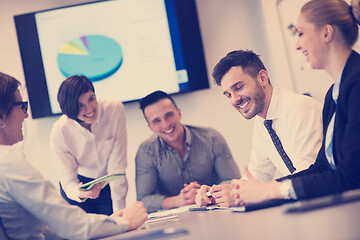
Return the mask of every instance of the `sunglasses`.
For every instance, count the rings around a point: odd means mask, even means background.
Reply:
[[[13,107],[19,105],[21,105],[21,107],[24,113],[27,113],[28,107],[28,102],[26,101],[23,101],[19,102],[15,102],[13,105]]]

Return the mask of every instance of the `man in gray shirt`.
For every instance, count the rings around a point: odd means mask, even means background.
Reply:
[[[154,135],[142,143],[139,148],[136,157],[136,177],[137,199],[143,202],[148,212],[155,211],[161,209],[168,209],[187,205],[195,203],[195,197],[200,185],[205,184],[209,185],[222,183],[240,177],[240,173],[226,142],[222,135],[214,129],[191,126],[181,124],[181,112],[172,98],[164,92],[160,91],[156,91],[140,100],[140,106],[150,129],[154,132]]]

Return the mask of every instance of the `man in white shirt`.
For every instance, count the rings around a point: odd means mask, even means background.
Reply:
[[[240,50],[231,52],[221,59],[214,69],[213,76],[216,84],[222,87],[224,96],[228,98],[231,104],[247,119],[254,118],[253,147],[248,168],[252,175],[263,181],[273,181],[276,171],[279,177],[295,173],[308,168],[315,160],[321,146],[322,136],[322,120],[321,115],[322,105],[310,97],[293,93],[287,90],[275,88],[271,85],[267,70],[258,55],[251,51]],[[196,195],[196,205],[201,206],[215,202],[221,206],[233,206],[233,200],[230,196],[231,185],[215,185],[211,187],[203,185]],[[266,121],[270,126],[269,131],[265,125]],[[212,199],[205,194],[210,191]]]

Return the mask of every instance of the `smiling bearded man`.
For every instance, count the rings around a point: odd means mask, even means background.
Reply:
[[[321,104],[310,97],[294,93],[284,89],[275,88],[271,85],[268,73],[260,58],[252,51],[239,50],[228,53],[214,68],[213,75],[216,84],[222,87],[223,95],[228,98],[233,107],[247,119],[254,119],[254,127],[252,139],[252,149],[248,168],[252,175],[263,181],[271,181],[276,176],[280,177],[295,173],[308,168],[315,160],[321,145],[322,137],[322,119],[321,114],[322,108]],[[215,203],[221,206],[232,206],[234,202],[230,195],[229,187],[225,185],[212,187],[204,185],[198,193],[196,200],[198,206]],[[209,190],[212,195],[212,200],[205,195]]]

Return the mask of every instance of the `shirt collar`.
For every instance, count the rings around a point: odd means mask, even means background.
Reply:
[[[98,100],[98,105],[97,110],[98,112],[96,121],[94,123],[95,125],[99,124],[101,117],[103,113],[103,111],[102,104],[100,104],[101,100]]]
[[[266,116],[266,120],[273,120],[278,118],[277,113],[278,102],[279,96],[279,89],[275,87],[273,87],[272,94],[268,110]]]
[[[192,135],[191,132],[187,126],[183,125],[182,125],[184,129],[185,139],[185,148],[188,149],[189,149],[189,148],[191,144],[192,139]],[[170,146],[163,141],[163,139],[158,136],[159,137],[157,137],[161,146],[165,148],[172,149]]]
[[[192,139],[192,135],[189,129],[189,128],[184,125],[183,124],[185,136],[185,146],[186,148],[190,147]]]
[[[339,91],[342,75],[344,68],[345,67],[343,67],[338,77],[338,79],[334,84],[333,90],[332,93],[333,101],[334,99],[335,103],[337,103],[338,95],[339,95]]]

